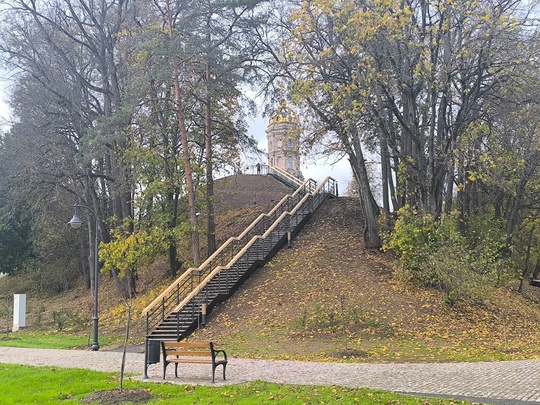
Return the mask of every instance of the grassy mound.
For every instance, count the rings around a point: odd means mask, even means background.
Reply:
[[[267,265],[257,270],[233,296],[210,313],[207,326],[194,332],[192,339],[212,340],[225,347],[232,356],[260,358],[307,359],[331,361],[408,362],[516,359],[537,357],[536,343],[540,337],[539,288],[527,286],[523,294],[516,294],[512,285],[501,288],[481,305],[447,305],[439,292],[414,285],[403,278],[391,255],[364,250],[362,240],[362,218],[357,200],[342,197],[330,200],[320,208],[294,240],[291,248],[284,247]],[[218,224],[218,239],[222,242],[231,236],[237,235],[262,212],[267,212],[286,192],[285,187],[268,177],[258,176],[235,176],[222,181],[217,188]],[[85,337],[90,342],[93,301],[90,292],[82,286],[65,294],[50,297],[28,295],[28,330],[33,331],[40,329]],[[104,275],[100,287],[100,335],[106,348],[121,345],[126,318],[126,307],[119,299],[112,281]],[[141,310],[171,282],[166,273],[166,264],[163,259],[139,274],[140,293],[134,304],[131,344],[143,343],[145,332]],[[15,278],[0,278],[0,289],[9,293]],[[7,326],[12,312],[6,307],[2,318]]]

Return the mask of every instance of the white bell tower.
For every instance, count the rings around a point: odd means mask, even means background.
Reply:
[[[268,144],[268,162],[270,166],[275,166],[284,170],[301,179],[304,179],[300,169],[300,155],[299,144],[300,130],[297,115],[286,105],[285,100],[282,100],[276,112],[270,118],[268,126],[266,131]]]

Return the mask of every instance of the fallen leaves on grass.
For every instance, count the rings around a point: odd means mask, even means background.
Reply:
[[[540,339],[540,332],[536,325],[540,322],[540,311],[523,297],[503,291],[490,302],[479,305],[448,306],[438,292],[420,287],[402,279],[390,256],[366,251],[362,248],[360,214],[354,201],[338,199],[324,204],[293,242],[292,248],[282,249],[270,263],[256,271],[248,281],[226,302],[211,314],[210,322],[204,330],[195,332],[195,339],[209,339],[221,343],[230,349],[234,355],[261,358],[287,358],[317,360],[349,360],[353,357],[366,361],[443,361],[536,358],[536,348],[530,343]],[[341,356],[344,350],[358,350],[359,356]],[[343,313],[340,306],[342,298],[344,303]],[[505,351],[505,332],[508,345]]]

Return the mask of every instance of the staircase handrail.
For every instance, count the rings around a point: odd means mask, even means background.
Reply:
[[[274,172],[281,176],[285,177],[288,180],[299,186],[303,184],[302,180],[299,179],[287,171],[276,166],[269,166],[268,169],[268,173],[270,174]]]
[[[181,275],[143,310],[141,314],[145,315],[156,306],[162,303],[165,298],[183,281],[187,278],[192,276],[193,272],[199,272],[200,275],[206,267],[214,260],[227,248],[236,241],[240,241],[265,218],[269,218],[289,200],[293,198],[302,192],[308,191],[313,187],[314,179],[307,179],[300,187],[291,194],[283,197],[280,201],[271,211],[266,214],[260,214],[239,236],[230,238],[222,245],[207,259],[198,267],[193,267],[188,269]]]
[[[325,186],[336,180],[328,176],[315,190],[313,193],[305,195],[291,211],[283,212],[280,216],[267,230],[263,235],[256,235],[225,265],[218,266],[212,271],[172,310],[173,313],[178,311],[190,302],[194,297],[198,295],[205,286],[222,270],[229,270],[247,251],[258,239],[266,239],[271,233],[281,222],[286,216],[291,216],[295,214],[297,210],[301,208],[306,201],[308,199],[319,193],[322,188],[326,192],[334,192],[335,188],[333,187],[332,191],[328,191]]]

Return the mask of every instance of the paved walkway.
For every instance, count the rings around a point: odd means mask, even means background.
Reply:
[[[419,395],[455,398],[496,405],[502,404],[509,405],[540,404],[540,360],[496,362],[437,364],[370,364],[360,363],[352,364],[288,361],[275,361],[229,358],[229,364],[227,368],[227,385],[257,380],[281,383],[302,384],[332,384],[351,387],[365,387]],[[102,371],[119,371],[122,353],[116,351],[112,352],[102,351],[98,352],[38,349],[23,349],[7,347],[0,347],[0,363],[28,364],[38,366],[78,367]],[[210,384],[211,373],[208,365],[190,365],[184,369],[179,367],[179,378],[174,378],[173,367],[167,369],[167,381],[182,384]],[[138,374],[142,378],[144,363],[144,354],[131,352],[127,354],[126,372]],[[162,381],[162,364],[149,365],[148,374],[150,381]],[[216,374],[216,385],[223,385],[220,367]]]

